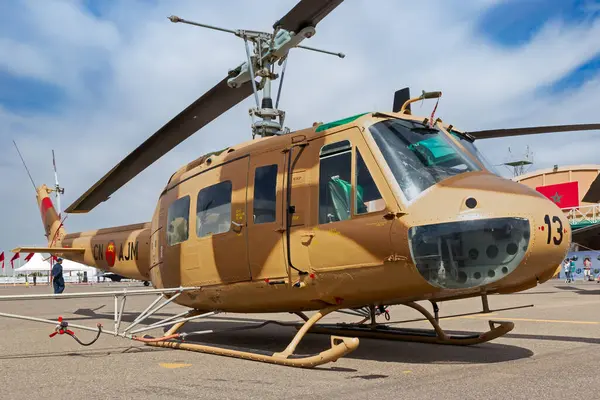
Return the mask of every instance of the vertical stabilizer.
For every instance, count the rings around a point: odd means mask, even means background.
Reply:
[[[45,185],[41,185],[36,189],[37,193],[36,195],[39,209],[41,213],[41,216],[48,242],[48,246],[51,247],[59,246],[63,239],[66,233],[59,216],[50,197],[51,190]]]

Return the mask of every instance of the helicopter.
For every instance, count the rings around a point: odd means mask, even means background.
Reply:
[[[515,328],[510,321],[489,321],[489,332],[458,336],[448,334],[440,327],[437,302],[481,296],[485,312],[490,312],[486,296],[524,291],[550,279],[568,251],[573,233],[561,209],[533,189],[494,174],[475,145],[474,140],[551,132],[600,129],[600,124],[568,125],[464,132],[434,116],[413,116],[411,103],[441,98],[442,92],[426,92],[411,98],[409,88],[396,91],[392,111],[367,112],[295,131],[285,128],[285,113],[278,105],[289,51],[295,47],[341,57],[345,55],[299,45],[315,34],[317,25],[344,1],[340,0],[302,0],[273,25],[273,33],[220,28],[171,16],[169,21],[232,33],[245,41],[247,61],[228,71],[226,77],[141,144],[66,209],[66,214],[87,213],[176,146],[243,100],[253,95],[256,107],[250,108],[252,139],[202,156],[175,171],[160,194],[150,222],[69,234],[49,195],[55,190],[41,184],[36,191],[48,247],[20,247],[12,251],[44,252],[76,261],[128,278],[150,282],[159,298],[132,323],[138,326],[161,297],[190,310],[150,327],[172,326],[160,337],[137,336],[131,326],[119,334],[120,314],[115,302],[115,334],[154,346],[196,351],[297,367],[312,367],[336,360],[357,349],[361,337],[469,346],[495,339]],[[268,353],[191,343],[187,338],[204,332],[180,332],[186,322],[221,313],[295,313],[301,320],[296,334],[284,351]],[[434,327],[433,333],[398,329],[377,321],[391,305],[406,305],[421,313]],[[331,334],[331,348],[320,353],[304,356],[294,354],[299,341],[308,333]],[[331,312],[344,312],[361,318],[359,323],[317,324]],[[281,77],[277,97],[273,103],[272,83]],[[431,301],[435,315],[426,310],[418,301]],[[66,321],[59,320],[56,332],[66,333]],[[79,294],[55,295],[68,298]]]

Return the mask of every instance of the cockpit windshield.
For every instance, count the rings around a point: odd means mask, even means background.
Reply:
[[[391,119],[371,125],[369,129],[374,139],[390,168],[401,189],[409,201],[413,199],[426,189],[450,177],[466,172],[481,170],[471,159],[442,132],[437,128],[431,128],[419,122],[399,119]]]

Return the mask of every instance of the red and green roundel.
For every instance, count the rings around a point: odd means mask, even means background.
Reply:
[[[105,253],[105,258],[109,267],[113,267],[115,263],[116,257],[116,247],[114,241],[109,241]]]

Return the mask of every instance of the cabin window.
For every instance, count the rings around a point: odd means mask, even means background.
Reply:
[[[253,209],[254,223],[257,224],[275,222],[276,218],[277,165],[270,165],[256,168],[255,173],[254,190]]]
[[[356,177],[355,206],[355,214],[362,214],[384,210],[385,206],[385,203],[357,147],[356,152],[356,167],[355,171]]]
[[[231,226],[231,206],[232,186],[231,181],[225,181],[202,189],[198,194],[196,228],[198,237],[203,237],[228,232]]]
[[[169,207],[168,211],[167,234],[167,242],[169,246],[172,246],[187,240],[189,236],[189,223],[190,201],[190,196],[186,196],[174,201]]]
[[[349,141],[345,140],[323,146],[320,153],[319,192],[319,224],[323,224],[350,219],[351,207],[351,168],[352,158],[351,145]]]

